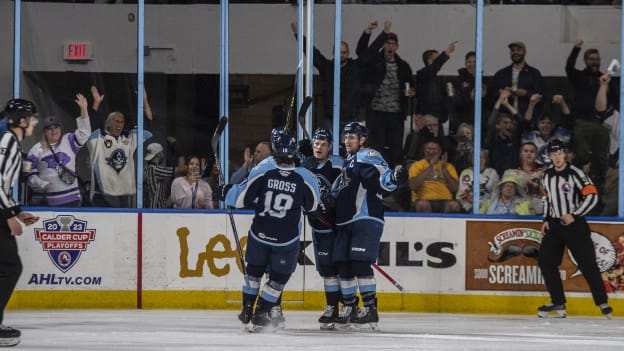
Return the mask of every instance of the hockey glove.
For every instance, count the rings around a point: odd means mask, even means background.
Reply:
[[[219,201],[224,201],[228,191],[229,191],[232,186],[232,184],[225,184],[217,186],[216,192],[216,196],[217,196]]]
[[[405,174],[404,166],[400,165],[396,165],[392,173],[390,181],[394,184],[398,184],[402,181]]]
[[[313,155],[313,151],[311,141],[307,139],[301,139],[303,140],[299,141],[297,152],[304,158],[312,157]]]
[[[313,171],[318,165],[318,161],[315,157],[311,156],[310,157],[306,157],[302,160],[301,165],[303,167],[311,171]]]

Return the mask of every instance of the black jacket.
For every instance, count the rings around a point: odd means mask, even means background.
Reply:
[[[362,61],[362,100],[367,107],[386,75],[386,64],[383,52],[381,50],[385,41],[386,33],[382,31],[369,47],[370,35],[364,31],[358,42],[356,51],[359,57]],[[405,90],[405,83],[409,82],[411,87],[414,87],[412,72],[410,65],[395,53],[395,60],[398,66],[398,75],[401,93]],[[404,116],[408,113],[407,105],[408,100],[403,92],[400,97],[401,111]]]
[[[566,62],[565,68],[567,77],[572,86],[574,96],[572,100],[572,109],[574,115],[582,119],[588,120],[592,120],[596,117],[595,102],[596,96],[600,86],[600,80],[601,72],[592,73],[589,69],[579,70],[574,67],[581,48],[574,46]],[[619,105],[617,92],[619,91],[613,78],[610,83],[608,95],[608,103],[618,107]]]
[[[518,89],[525,89],[527,94],[518,98],[518,112],[523,117],[528,107],[531,95],[536,93],[544,95],[544,84],[542,76],[539,70],[527,64],[524,67],[520,72],[518,79]],[[492,98],[497,99],[499,95],[499,90],[508,87],[512,87],[512,64],[496,72],[490,85],[491,87],[489,94]],[[541,102],[535,107],[534,116],[539,116],[541,112]]]
[[[360,85],[361,72],[359,59],[353,59],[349,58],[347,64],[340,69],[340,121],[344,122],[356,120],[359,114],[360,100]],[[329,60],[315,47],[313,47],[313,64],[317,69],[321,78],[323,89],[323,107],[324,118],[333,119],[334,72],[334,60]],[[304,51],[306,47],[305,42],[306,38],[304,36]]]
[[[447,93],[445,83],[441,77],[438,77],[438,72],[449,57],[443,50],[431,64],[417,71],[416,76],[416,95],[417,99],[416,112],[424,115],[431,114],[438,117],[439,121],[444,122],[448,120],[448,104]]]

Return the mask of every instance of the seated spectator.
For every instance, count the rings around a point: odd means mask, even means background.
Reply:
[[[73,132],[63,134],[62,122],[57,117],[51,116],[46,117],[43,122],[44,130],[42,140],[36,144],[30,149],[27,158],[32,164],[32,172],[28,180],[28,184],[33,190],[32,205],[42,205],[72,207],[81,207],[81,195],[76,172],[76,156],[91,134],[87,100],[82,94],[77,94],[75,102],[80,108],[80,117],[76,118],[77,129]]]
[[[512,174],[517,177],[520,181],[522,188],[526,190],[526,195],[530,202],[531,207],[530,209],[532,214],[542,214],[543,210],[541,184],[541,177],[545,168],[537,163],[537,146],[531,142],[526,142],[521,145],[520,150],[520,160],[519,167],[515,170],[507,170],[507,174]]]
[[[487,200],[481,205],[480,212],[482,214],[496,214],[519,215],[530,215],[530,202],[526,197],[526,195],[519,179],[514,174],[505,173],[491,199]]]
[[[454,154],[453,144],[450,138],[444,136],[441,132],[440,124],[438,118],[432,115],[425,115],[422,117],[424,128],[421,128],[417,134],[413,134],[409,139],[409,145],[407,145],[407,151],[406,155],[407,161],[406,166],[409,168],[414,161],[421,160],[424,156],[424,146],[427,140],[436,139],[444,150],[453,150],[452,154]]]
[[[458,179],[456,169],[451,163],[447,162],[447,158],[438,140],[432,139],[425,143],[424,154],[424,159],[414,162],[409,169],[409,184],[412,194],[413,206],[416,212],[460,212],[460,206],[458,202],[454,200],[454,195],[457,190],[458,184]]]
[[[472,167],[472,161],[474,150],[474,136],[473,127],[471,124],[463,123],[457,128],[457,132],[455,136],[455,144],[456,144],[454,156],[452,160],[452,164],[456,167],[457,170],[464,170],[465,168]]]
[[[129,130],[128,135],[124,135],[125,117],[121,112],[111,112],[106,119],[104,133],[99,128],[92,133],[87,143],[90,156],[91,172],[91,203],[97,207],[136,208],[136,167],[134,157],[138,144],[138,134],[136,129]],[[144,141],[152,136],[149,131],[144,131]]]
[[[251,150],[248,146],[244,152],[244,162],[242,166],[235,172],[234,172],[230,178],[230,183],[234,184],[241,183],[248,175],[252,168],[271,155],[271,149],[269,141],[262,141],[255,145],[253,156],[251,154]]]
[[[170,185],[174,175],[175,168],[163,165],[164,157],[163,148],[161,144],[154,142],[148,145],[144,158],[145,159],[144,172],[144,178],[143,203],[145,208],[167,208],[166,204],[169,193]]]
[[[485,149],[481,149],[480,154],[480,179],[479,177],[480,188],[479,199],[480,207],[485,201],[490,199],[499,181],[499,177],[494,169],[488,167],[488,158],[489,152]],[[472,164],[473,158],[471,154],[470,161],[471,165],[462,171],[459,177],[459,183],[456,198],[464,210],[468,213],[472,213],[473,209],[473,189],[474,173]]]
[[[173,182],[171,188],[171,195],[170,200],[174,208],[202,208],[213,209],[212,189],[209,184],[205,181],[201,179],[200,158],[193,155],[187,157],[186,162],[187,173],[186,176],[176,178]]]

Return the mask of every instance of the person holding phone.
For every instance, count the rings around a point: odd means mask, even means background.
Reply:
[[[202,179],[202,173],[201,169],[200,158],[194,154],[186,158],[186,163],[187,175],[176,178],[172,183],[170,201],[174,208],[202,208],[213,209],[212,195],[213,191],[208,183]]]

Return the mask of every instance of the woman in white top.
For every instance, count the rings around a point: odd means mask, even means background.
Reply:
[[[82,94],[77,94],[75,102],[80,108],[80,117],[76,118],[77,129],[73,132],[63,133],[61,121],[57,117],[49,116],[44,119],[44,133],[41,141],[36,144],[30,149],[27,158],[32,164],[32,170],[27,182],[33,190],[32,204],[39,205],[74,207],[80,207],[81,199],[76,173],[76,155],[88,139],[91,132],[90,122],[87,107],[87,100]]]
[[[201,179],[202,174],[200,164],[200,157],[192,155],[186,158],[186,167],[187,171],[186,175],[176,178],[173,182],[171,188],[171,195],[170,199],[174,208],[204,208],[213,209],[212,194],[212,190],[209,184],[205,181]]]

